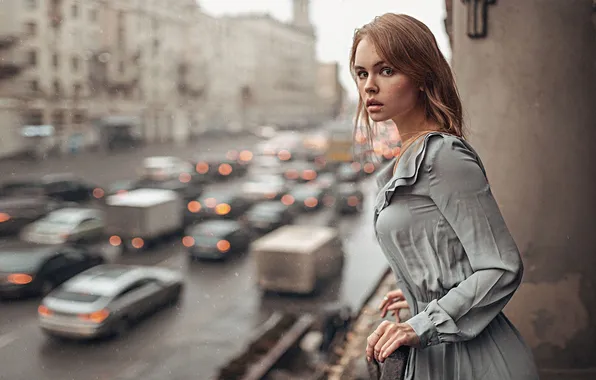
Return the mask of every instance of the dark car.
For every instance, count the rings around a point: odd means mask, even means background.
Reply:
[[[0,235],[12,235],[17,234],[27,225],[45,216],[52,211],[65,207],[70,204],[59,201],[55,199],[42,196],[37,196],[25,197],[23,193],[23,197],[4,197],[0,198]]]
[[[247,219],[246,220],[250,228],[260,233],[264,233],[272,231],[282,226],[292,223],[295,217],[295,213],[293,213],[291,208],[279,201],[269,201],[256,204],[247,211],[246,215]]]
[[[238,219],[244,216],[246,212],[255,202],[244,198],[241,192],[232,190],[219,190],[217,191],[209,191],[204,193],[198,198],[187,203],[187,208],[185,218],[187,224],[192,224],[207,219]]]
[[[196,157],[191,161],[194,165],[197,178],[201,182],[211,182],[236,177],[240,177],[246,174],[248,169],[248,166],[239,162],[237,158],[226,155],[209,155]]]
[[[0,297],[9,298],[32,295],[46,294],[56,287],[77,274],[104,262],[103,256],[96,254],[83,247],[31,245],[31,246],[0,247]]]
[[[352,213],[361,211],[363,207],[363,203],[364,197],[363,192],[359,188],[357,183],[343,183],[338,186],[337,191],[335,195],[335,202],[336,210],[340,213]]]
[[[135,183],[135,188],[147,188],[168,190],[172,190],[179,194],[184,201],[190,201],[196,199],[201,196],[202,192],[202,187],[195,183],[189,182],[181,182],[180,180],[176,179],[164,181],[159,181],[147,179],[143,179]]]
[[[50,174],[37,178],[36,177],[10,180],[5,182],[2,186],[1,192],[3,196],[21,196],[30,195],[45,196],[68,202],[85,202],[103,197],[104,193],[102,189],[70,173],[63,174]]]
[[[331,190],[322,186],[319,186],[315,183],[308,183],[304,184],[300,184],[296,186],[287,194],[282,197],[282,203],[291,207],[295,211],[312,211],[317,210],[325,206],[329,206],[333,204],[333,194]]]
[[[306,182],[315,180],[319,174],[320,169],[313,162],[301,161],[294,161],[285,165],[284,176],[287,180],[299,182]]]
[[[231,254],[245,252],[248,248],[252,239],[250,231],[241,223],[229,220],[210,220],[188,228],[183,239],[183,245],[188,248],[190,258],[215,259],[225,259]]]

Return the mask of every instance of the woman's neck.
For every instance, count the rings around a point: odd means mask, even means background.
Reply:
[[[414,110],[404,117],[394,119],[393,121],[397,128],[403,145],[408,143],[410,140],[415,139],[421,135],[431,131],[435,131],[439,130],[438,126],[434,123],[426,118],[426,116],[423,110]]]

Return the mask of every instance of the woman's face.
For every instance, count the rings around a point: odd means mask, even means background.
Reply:
[[[379,56],[374,45],[365,37],[358,45],[356,51],[354,68],[359,94],[370,117],[373,121],[378,122],[389,120],[399,121],[416,107],[419,97],[420,90],[411,79],[391,66]]]

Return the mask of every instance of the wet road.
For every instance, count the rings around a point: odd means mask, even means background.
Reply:
[[[178,269],[185,273],[187,285],[183,301],[177,307],[165,310],[146,320],[121,339],[86,343],[68,343],[48,341],[38,328],[36,318],[37,299],[0,304],[0,379],[7,380],[126,379],[161,380],[170,379],[208,379],[230,358],[241,350],[254,329],[275,309],[286,309],[312,311],[329,302],[345,302],[355,308],[363,301],[373,284],[385,269],[385,262],[373,238],[371,204],[371,183],[363,183],[368,195],[364,214],[341,219],[338,224],[346,247],[346,262],[343,275],[314,298],[295,298],[263,296],[255,285],[253,260],[247,255],[240,255],[222,263],[189,262],[184,251],[177,243],[167,244],[153,251],[123,257],[122,262],[165,266]],[[84,174],[95,173],[91,178],[101,184],[125,178],[145,154],[91,159],[86,163],[82,158],[68,163],[68,169],[60,170]],[[322,212],[299,218],[298,223],[324,225],[333,217],[328,211]],[[210,149],[246,148],[249,143],[245,141],[242,147],[233,140],[221,145],[209,144]],[[165,151],[156,154],[182,154],[180,148],[157,147]],[[67,165],[58,161],[45,164],[59,168]],[[222,187],[236,185],[232,182],[217,185]],[[110,164],[114,160],[120,165]]]

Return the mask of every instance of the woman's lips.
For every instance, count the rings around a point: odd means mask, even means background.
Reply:
[[[367,107],[368,112],[377,112],[381,111],[383,105],[381,104],[372,104]]]

